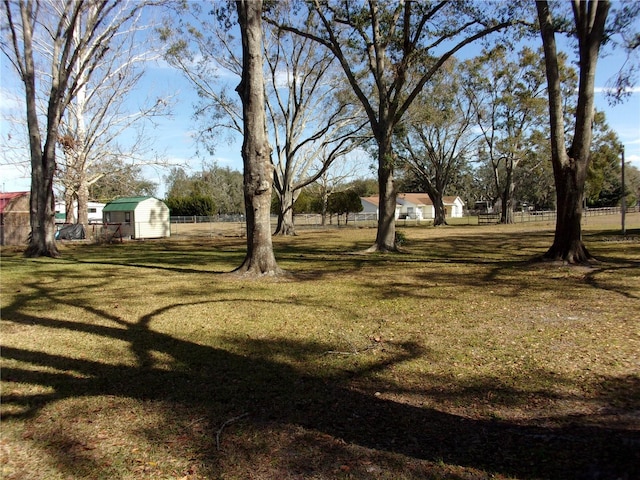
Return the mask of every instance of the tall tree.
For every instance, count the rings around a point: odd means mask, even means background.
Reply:
[[[621,179],[620,153],[622,146],[615,132],[610,129],[606,122],[604,113],[596,111],[594,118],[594,130],[590,161],[585,184],[585,202],[588,207],[607,207],[617,205],[623,194]]]
[[[550,210],[555,209],[555,192],[552,166],[549,161],[550,155],[548,128],[533,133],[529,140],[530,145],[521,161],[520,167],[515,173],[515,181],[518,186],[518,197],[521,202],[536,210]]]
[[[110,44],[121,28],[132,19],[144,4],[138,1],[124,2],[113,0],[87,1],[83,0],[42,2],[34,0],[3,0],[2,13],[8,27],[9,38],[1,43],[2,50],[16,70],[24,87],[31,167],[30,221],[31,235],[25,255],[30,257],[45,256],[58,257],[59,252],[55,243],[55,214],[53,184],[56,167],[56,149],[59,137],[61,119],[68,106],[91,76],[107,52]],[[44,118],[40,117],[37,103],[40,96],[39,92],[45,92],[46,114]],[[39,75],[40,68],[47,70],[47,76]],[[35,45],[44,45],[41,52]]]
[[[357,213],[362,211],[363,207],[358,194],[356,191],[347,189],[333,193],[328,197],[328,202],[327,209],[330,214],[338,214],[338,226],[340,223],[340,216],[344,215],[346,226],[348,223],[348,218],[350,213]]]
[[[548,88],[551,136],[551,159],[553,167],[557,202],[557,217],[553,244],[544,255],[546,259],[563,261],[569,263],[584,263],[589,261],[592,257],[583,243],[581,230],[582,206],[592,140],[592,126],[594,118],[594,93],[596,68],[600,48],[605,39],[607,17],[611,6],[609,0],[572,0],[572,33],[578,41],[579,71],[578,99],[574,120],[573,136],[567,150],[562,106],[563,102],[557,44],[555,36],[560,17],[554,17],[549,2],[545,0],[538,0],[536,4],[545,57],[545,64]]]
[[[336,63],[332,55],[313,41],[266,26],[264,32],[265,84],[267,108],[267,123],[269,138],[273,146],[274,188],[279,200],[276,233],[285,235],[294,234],[293,205],[302,188],[312,183],[339,158],[347,154],[358,146],[362,138],[355,135],[367,125],[361,111],[344,93],[344,85],[335,81]],[[200,4],[193,3],[187,11],[189,15],[161,28],[161,38],[169,44],[166,57],[172,65],[176,66],[195,87],[199,96],[196,117],[203,125],[197,137],[209,152],[214,152],[223,131],[242,133],[242,124],[236,100],[228,95],[228,84],[224,79],[229,73],[242,76],[242,60],[238,55],[238,40],[231,29],[225,28],[206,28],[212,23],[204,13]],[[274,4],[271,9],[272,14],[287,18],[292,15],[291,9]],[[212,81],[216,76],[220,81]]]
[[[321,215],[321,226],[327,225],[328,207],[328,198],[333,193],[349,189],[357,191],[360,196],[369,196],[363,192],[367,191],[362,185],[367,182],[364,180],[353,180],[351,184],[345,185],[348,180],[352,179],[362,172],[363,166],[363,160],[357,157],[353,163],[343,162],[340,164],[340,168],[333,168],[330,170],[325,170],[319,178],[313,184],[309,186],[316,198],[315,211]],[[377,193],[377,182],[376,187],[375,193]]]
[[[368,251],[396,251],[395,223],[396,195],[394,184],[394,172],[396,160],[392,145],[394,134],[404,115],[425,85],[446,61],[467,45],[511,25],[509,13],[510,5],[501,5],[506,11],[498,12],[475,2],[427,2],[382,0],[352,1],[327,1],[313,0],[308,2],[309,18],[300,26],[279,24],[280,28],[291,31],[321,43],[336,56],[352,89],[365,110],[378,148],[377,155],[378,179],[380,195],[378,228],[375,243]]]
[[[483,51],[481,56],[467,63],[468,90],[475,105],[477,124],[481,132],[482,144],[486,152],[493,174],[493,183],[496,193],[496,197],[501,199],[501,223],[513,223],[516,184],[518,165],[525,159],[531,146],[531,137],[543,122],[546,100],[544,69],[540,67],[540,55],[527,47],[518,52],[517,57],[512,57],[507,47],[500,45],[492,49]]]
[[[144,41],[144,36],[150,29],[150,24],[145,22],[141,10],[112,42],[108,51],[93,71],[90,79],[82,78],[77,94],[62,117],[60,142],[63,154],[58,164],[57,177],[64,187],[67,221],[71,223],[75,202],[78,207],[77,223],[88,223],[87,210],[90,186],[104,176],[119,175],[112,163],[124,166],[128,163],[163,165],[163,159],[152,152],[150,136],[145,128],[155,117],[168,114],[170,96],[144,98],[136,89],[144,73],[143,65],[157,57],[157,53],[153,51],[155,47]],[[135,105],[130,99],[137,94]],[[123,133],[127,138],[131,141],[123,141]]]
[[[242,146],[245,206],[247,230],[247,252],[243,263],[235,271],[239,273],[251,275],[275,275],[283,273],[276,261],[272,244],[270,220],[270,207],[273,179],[273,171],[270,159],[272,151],[267,138],[263,65],[263,32],[261,19],[263,4],[262,0],[237,0],[236,5],[242,41],[242,78],[237,90],[242,102],[244,140]]]
[[[427,193],[434,206],[434,226],[446,225],[446,218],[443,198],[451,182],[465,165],[469,150],[475,140],[475,136],[470,133],[476,115],[472,103],[466,94],[460,81],[461,77],[455,60],[451,59],[422,91],[408,112],[405,124],[407,128],[406,135],[398,136],[398,155],[412,173],[420,190]]]
[[[279,200],[277,234],[288,235],[295,234],[293,206],[302,189],[319,179],[337,160],[353,151],[366,140],[361,131],[367,124],[360,109],[356,108],[335,75],[335,61],[332,55],[312,40],[285,32],[279,32],[273,26],[269,31],[270,44],[265,47],[269,77],[267,103],[271,132],[275,148],[273,160],[275,177],[274,186]]]
[[[216,207],[216,214],[239,214],[244,211],[243,194],[243,175],[239,171],[213,164],[203,167],[202,171],[189,175],[182,168],[176,167],[172,169],[170,175],[165,177],[167,184],[167,198],[177,198],[200,197],[205,196],[211,198]]]

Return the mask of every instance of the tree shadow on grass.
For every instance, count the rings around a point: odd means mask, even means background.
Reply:
[[[409,282],[389,282],[382,287],[372,284],[372,295],[376,291],[385,293],[381,297],[404,297],[421,296],[420,288],[448,286],[478,288],[494,290],[493,294],[511,298],[535,291],[558,291],[558,280],[565,281],[567,277],[572,277],[567,285],[601,290],[619,294],[627,298],[636,300],[640,298],[637,292],[637,283],[640,261],[603,251],[599,257],[599,263],[590,267],[566,265],[541,261],[535,252],[539,245],[543,244],[550,235],[544,232],[511,232],[508,236],[476,232],[469,235],[452,235],[445,238],[432,238],[420,240],[409,246],[412,253],[408,258],[394,258],[399,270],[406,265],[422,263],[425,267],[422,272],[417,271]],[[562,288],[558,295],[575,295],[571,288]],[[437,288],[431,288],[428,295],[438,295]],[[442,263],[454,268],[441,268]],[[539,249],[540,254],[544,253],[546,249]],[[407,270],[410,277],[412,271]]]
[[[484,288],[496,286],[505,287],[498,295],[513,297],[531,292],[558,288],[553,276],[564,278],[565,274],[575,276],[574,284],[618,293],[630,299],[638,299],[637,285],[639,262],[621,255],[617,252],[598,251],[599,263],[591,267],[563,265],[539,260],[552,242],[552,231],[529,231],[498,234],[481,230],[475,230],[464,234],[446,235],[409,240],[406,252],[401,254],[383,254],[357,255],[352,252],[315,249],[307,249],[305,245],[289,245],[282,257],[302,267],[292,272],[293,278],[301,281],[318,279],[334,273],[344,274],[360,274],[366,269],[387,268],[392,264],[398,272],[406,272],[407,282],[389,282],[384,297],[403,296],[407,297],[418,296],[415,285],[454,285],[458,287],[475,287]],[[441,269],[442,264],[461,267]],[[592,241],[597,242],[599,237],[595,235]],[[413,271],[423,267],[424,272]],[[380,288],[378,284],[373,284],[375,290]],[[626,285],[625,280],[632,280]],[[619,278],[612,279],[613,274]],[[414,279],[408,280],[413,275]]]
[[[327,249],[320,247],[316,238],[296,238],[295,242],[287,241],[275,246],[279,263],[291,263],[291,268],[283,279],[296,281],[317,280],[332,274],[361,274],[363,270],[394,265],[401,271],[405,266],[412,267],[446,264],[485,268],[481,275],[470,275],[462,269],[457,277],[451,270],[431,271],[415,279],[421,283],[454,284],[461,286],[482,287],[502,282],[512,288],[505,295],[514,296],[534,289],[555,288],[544,282],[535,281],[519,272],[552,271],[562,268],[575,270],[582,267],[559,266],[537,261],[552,242],[552,231],[534,231],[497,233],[474,229],[461,234],[446,234],[409,241],[408,254],[355,254],[352,248],[334,247]],[[79,263],[152,270],[163,270],[174,273],[195,274],[228,273],[240,264],[245,253],[243,243],[236,241],[208,243],[197,242],[153,242],[118,247],[105,259],[104,249],[97,249],[99,258],[87,261],[85,256],[66,255],[67,259]],[[603,281],[601,273],[616,274],[623,278],[637,278],[638,261],[605,255],[597,255],[601,261],[596,267],[586,269],[585,280],[592,287],[619,293],[630,298],[639,298],[633,286],[629,287],[611,280]],[[409,282],[404,290],[398,283],[389,287],[410,296],[413,287]],[[593,234],[593,241],[600,242],[600,238],[609,238],[604,234]]]
[[[169,305],[145,314],[133,325],[109,313],[92,309],[91,315],[100,314],[105,324],[60,320],[21,313],[34,296],[18,296],[15,302],[3,310],[3,321],[10,325],[43,328],[43,332],[99,336],[104,342],[125,341],[137,360],[136,364],[110,363],[22,348],[4,347],[1,355],[12,365],[1,370],[2,381],[46,387],[46,392],[32,395],[15,390],[3,395],[3,404],[16,407],[13,418],[31,419],[54,402],[96,396],[167,404],[165,419],[144,431],[150,441],[163,442],[184,411],[200,411],[204,434],[183,439],[199,451],[206,479],[222,477],[230,467],[225,457],[233,450],[234,459],[267,457],[289,440],[287,452],[279,451],[281,478],[334,478],[340,476],[321,463],[332,457],[347,463],[358,447],[380,456],[380,463],[401,473],[404,464],[392,466],[397,457],[430,462],[427,467],[406,476],[413,479],[445,474],[435,466],[445,464],[523,478],[640,478],[640,432],[637,427],[603,426],[567,419],[554,428],[461,417],[429,408],[422,408],[349,388],[342,375],[322,374],[304,367],[306,359],[316,358],[331,348],[329,344],[290,340],[226,339],[247,354],[241,354],[173,337],[151,329],[151,321],[159,315],[177,311],[181,305]],[[71,473],[102,468],[74,452],[83,446],[62,425],[44,442],[49,453],[56,456],[60,465]],[[430,354],[411,342],[396,344],[392,354],[350,373],[363,378],[377,370]],[[640,399],[639,379],[610,379],[610,391]],[[499,388],[507,399],[519,398],[521,392],[480,377],[472,388],[487,393]],[[244,413],[240,433],[228,435],[229,442],[221,452],[217,449],[222,425]],[[386,478],[370,470],[352,471],[356,478]],[[172,361],[171,368],[158,365],[153,354],[160,353]],[[473,401],[474,395],[448,392],[464,401]],[[276,444],[264,445],[263,435],[271,436]],[[274,478],[272,472],[254,478]],[[617,381],[625,382],[625,388],[618,388]],[[448,478],[461,478],[452,473]],[[44,295],[48,287],[41,286]]]

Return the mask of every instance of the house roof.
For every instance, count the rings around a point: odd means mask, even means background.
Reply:
[[[372,196],[368,197],[361,197],[361,200],[372,204],[376,206],[380,205],[379,204],[379,196]]]
[[[432,201],[426,193],[399,193],[396,198],[397,203],[401,205],[409,204],[418,205],[432,205]]]
[[[104,206],[103,210],[104,212],[125,211],[132,211],[143,201],[154,197],[146,196],[140,196],[138,197],[124,197],[118,198],[109,202]]]
[[[29,194],[29,192],[7,192],[3,193],[0,193],[0,213],[3,213],[6,206],[12,200],[19,197],[24,196]]]
[[[456,199],[457,201],[458,199],[463,206],[465,203],[459,196],[444,196],[443,199],[444,204],[446,205],[450,205],[454,203],[455,203]]]
[[[424,193],[399,193],[397,196],[397,201],[399,204],[410,203],[416,205],[434,205],[428,194]],[[457,196],[443,196],[443,205],[453,205],[457,199],[464,205],[464,202]]]

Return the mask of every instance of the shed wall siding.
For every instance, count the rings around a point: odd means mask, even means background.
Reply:
[[[153,198],[150,198],[139,203],[134,212],[132,220],[134,223],[134,238],[161,238],[170,236],[169,211],[168,207],[161,201]]]
[[[14,198],[7,203],[2,213],[0,213],[0,245],[26,245],[28,242],[28,238],[31,231],[30,223],[29,202],[29,196],[26,195]]]

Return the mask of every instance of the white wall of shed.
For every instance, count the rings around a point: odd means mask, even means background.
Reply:
[[[134,238],[161,238],[170,236],[170,216],[168,207],[160,200],[153,198],[149,198],[139,203],[134,212],[132,220],[134,223]]]

